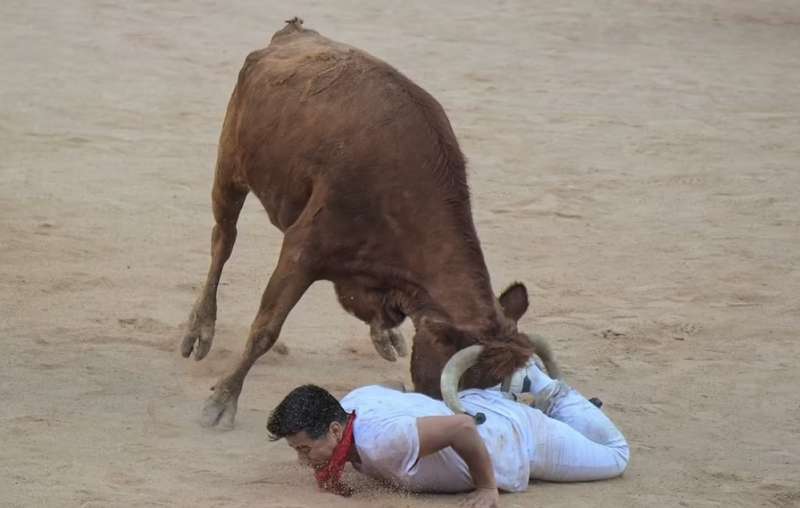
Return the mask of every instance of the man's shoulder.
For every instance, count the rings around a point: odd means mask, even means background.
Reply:
[[[417,459],[419,447],[414,400],[420,394],[406,393],[381,386],[373,385],[359,388],[346,395],[341,402],[346,411],[355,411],[354,435],[356,445],[364,467],[381,477],[397,481],[405,475]]]
[[[385,417],[413,416],[414,417],[433,416],[445,414],[452,414],[442,402],[419,393],[411,392],[404,392],[378,385],[372,385],[359,388],[346,395],[341,401],[342,407],[349,412],[354,410],[360,415],[380,418]]]
[[[347,410],[349,406],[354,407],[358,405],[365,404],[371,405],[377,403],[392,401],[398,402],[402,400],[406,394],[403,392],[379,385],[368,385],[353,390],[340,400],[342,405]]]

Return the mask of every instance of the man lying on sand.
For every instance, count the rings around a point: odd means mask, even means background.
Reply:
[[[328,391],[313,385],[300,386],[289,393],[270,415],[267,426],[272,440],[286,439],[301,461],[313,467],[320,486],[343,495],[350,492],[340,477],[346,462],[351,462],[359,472],[414,492],[451,493],[472,491],[464,505],[472,507],[498,507],[499,491],[517,492],[526,491],[530,479],[560,482],[599,480],[620,476],[629,462],[629,447],[622,434],[601,410],[563,382],[551,379],[532,359],[525,368],[525,381],[512,386],[511,393],[534,398],[534,407],[513,400],[497,389],[471,389],[459,393],[461,403],[469,413],[485,413],[485,423],[476,426],[473,417],[466,414],[455,415],[443,402],[417,393],[408,393],[379,386],[366,386],[352,391],[339,402]]]

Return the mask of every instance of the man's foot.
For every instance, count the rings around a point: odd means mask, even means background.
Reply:
[[[534,355],[528,362],[525,367],[521,368],[512,375],[509,385],[506,387],[508,392],[513,395],[534,394],[541,391],[556,381],[547,374],[544,366],[538,356]]]
[[[541,360],[538,356],[534,355],[525,367],[515,372],[512,376],[508,386],[501,385],[501,390],[516,401],[539,409],[547,415],[552,410],[554,399],[567,393],[572,389],[565,382],[549,377]],[[597,408],[601,408],[603,403],[599,398],[594,397],[588,400]]]

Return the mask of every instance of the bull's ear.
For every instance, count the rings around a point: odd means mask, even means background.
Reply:
[[[522,283],[516,282],[510,286],[500,295],[499,300],[506,316],[512,320],[517,321],[522,317],[529,307],[529,303],[527,290]]]
[[[423,323],[423,327],[439,341],[450,345],[460,349],[478,343],[478,338],[468,331],[457,327],[446,321],[424,318]]]

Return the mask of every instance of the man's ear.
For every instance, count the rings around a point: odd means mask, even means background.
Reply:
[[[344,432],[344,428],[340,422],[334,420],[334,421],[330,423],[329,428],[329,433],[333,434],[337,442],[341,440]]]
[[[500,295],[499,300],[506,316],[516,322],[522,317],[529,307],[529,303],[527,290],[523,283],[516,282],[510,286]]]

